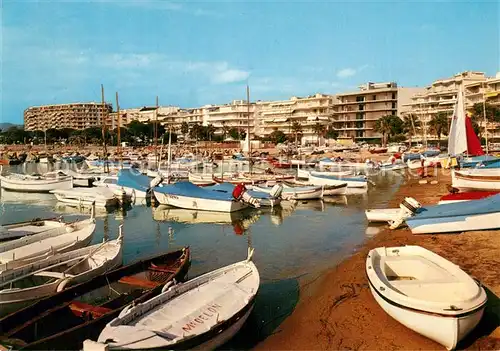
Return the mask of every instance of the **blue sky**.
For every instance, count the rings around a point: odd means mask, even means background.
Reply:
[[[294,95],[302,96],[319,92],[331,93],[353,90],[362,82],[396,80],[401,86],[425,86],[435,80],[466,70],[483,71],[492,76],[500,69],[500,15],[499,2],[411,2],[349,1],[343,2],[265,1],[188,1],[178,2],[137,0],[41,1],[3,0],[1,57],[2,61],[1,122],[22,122],[23,109],[33,105],[87,101],[100,101],[100,83],[104,84],[107,101],[114,102],[114,94],[119,91],[121,108],[153,105],[157,94],[161,105],[192,107],[212,103],[224,103],[245,98],[245,85],[249,83],[252,100],[286,99]]]

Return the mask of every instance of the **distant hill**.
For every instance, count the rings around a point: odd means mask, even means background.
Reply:
[[[4,131],[13,126],[19,126],[21,125],[17,125],[10,123],[0,123],[0,130]]]

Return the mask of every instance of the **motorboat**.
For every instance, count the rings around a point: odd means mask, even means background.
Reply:
[[[436,254],[424,248],[417,246],[402,246],[400,247],[380,247],[370,251],[366,260],[366,272],[371,292],[375,300],[386,313],[402,324],[420,334],[435,341],[450,350],[455,349],[458,343],[474,329],[482,318],[487,300],[487,296],[483,287],[455,264]]]

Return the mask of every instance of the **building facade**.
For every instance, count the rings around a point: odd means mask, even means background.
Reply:
[[[112,110],[111,104],[104,104],[93,102],[87,103],[77,103],[37,106],[27,108],[24,112],[24,130],[31,131],[39,130],[44,131],[48,129],[59,129],[68,128],[81,130],[91,127],[101,126],[101,124],[107,117]]]
[[[411,96],[416,93],[423,90],[422,88],[410,88],[398,87],[395,82],[375,83],[370,82],[363,85],[359,86],[359,91],[346,93],[341,93],[336,95],[336,100],[333,107],[333,113],[332,122],[335,129],[339,132],[339,136],[352,138],[358,140],[377,138],[382,136],[374,130],[376,121],[382,117],[388,115],[392,115],[399,116],[409,109],[406,105],[410,102]]]
[[[448,78],[436,80],[422,92],[413,95],[410,102],[406,106],[406,110],[404,115],[412,114],[420,120],[422,126],[417,133],[416,140],[435,140],[437,137],[432,131],[429,124],[433,117],[439,113],[446,113],[451,119],[460,86],[463,86],[464,94],[464,101],[466,109],[470,110],[474,104],[485,101],[489,104],[500,106],[500,73],[494,78],[489,78],[482,72],[465,71]],[[493,139],[500,139],[500,124],[490,122],[488,125],[488,136]],[[481,121],[480,126],[484,129],[485,123]]]

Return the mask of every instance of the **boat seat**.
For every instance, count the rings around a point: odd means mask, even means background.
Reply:
[[[165,267],[157,266],[153,264],[152,263],[148,269],[148,270],[160,272],[171,273],[176,273],[178,269],[177,267]]]
[[[89,313],[91,314],[93,318],[98,318],[112,311],[112,309],[104,307],[91,305],[80,301],[72,301],[69,306],[72,312],[76,315],[80,317],[82,317],[85,313]]]
[[[39,276],[50,277],[59,279],[64,278],[70,278],[74,277],[74,275],[68,274],[64,274],[61,272],[46,271],[42,271],[42,272],[35,273],[34,275]]]
[[[161,285],[161,283],[155,282],[150,280],[138,278],[133,276],[124,276],[118,281],[121,283],[135,286],[148,289],[152,289],[160,285]]]

